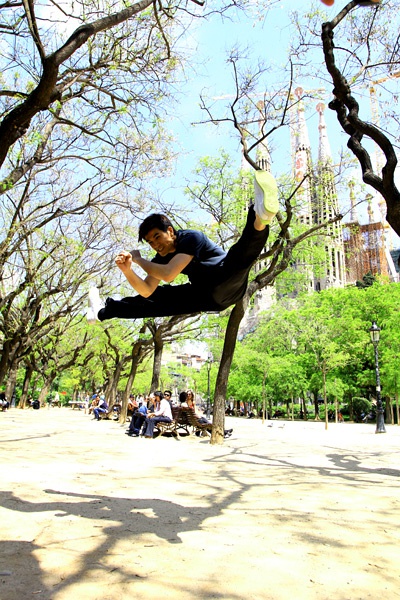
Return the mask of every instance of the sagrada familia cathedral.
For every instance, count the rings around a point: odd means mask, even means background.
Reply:
[[[291,145],[294,181],[299,184],[303,182],[296,194],[294,201],[298,223],[307,227],[333,221],[320,231],[320,235],[309,238],[308,244],[320,245],[318,257],[312,264],[306,259],[296,258],[292,268],[303,273],[309,291],[319,291],[332,287],[342,287],[354,284],[368,274],[385,276],[389,281],[398,282],[399,276],[393,259],[398,252],[391,247],[391,228],[385,219],[386,209],[385,202],[379,194],[366,196],[368,222],[361,223],[357,210],[358,202],[355,191],[355,181],[348,181],[348,198],[342,198],[340,204],[349,205],[349,218],[333,222],[334,217],[340,213],[337,188],[335,181],[335,173],[324,114],[325,107],[322,102],[316,103],[316,110],[319,115],[319,144],[317,161],[313,161],[304,107],[301,97],[304,93],[300,87],[294,91],[298,99],[291,121]],[[268,288],[259,293],[243,325],[244,330],[249,330],[257,314],[271,305],[279,291],[279,281],[273,289]],[[257,160],[260,167],[270,171],[271,163],[268,149],[264,144],[258,153]],[[379,219],[374,218],[373,206],[379,206]],[[377,156],[377,169],[381,167]]]

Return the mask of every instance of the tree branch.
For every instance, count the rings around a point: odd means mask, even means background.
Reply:
[[[56,100],[60,94],[56,87],[60,65],[73,55],[79,48],[87,42],[89,38],[102,31],[110,29],[143,11],[152,4],[154,0],[141,0],[128,8],[93,22],[78,27],[63,46],[47,57],[41,54],[43,69],[40,80],[36,88],[29,94],[25,100],[6,115],[0,125],[0,166],[3,164],[9,149],[27,130],[33,117],[39,112],[48,108],[50,104]],[[31,20],[35,42],[38,48],[38,38],[34,35],[35,22]],[[32,0],[23,0],[28,7],[27,18],[31,14],[27,2]]]
[[[397,162],[397,157],[392,144],[385,134],[377,127],[361,119],[359,115],[359,104],[352,95],[350,85],[340,70],[336,65],[334,51],[334,28],[352,9],[360,4],[357,0],[352,0],[339,14],[335,19],[322,25],[322,32],[321,36],[326,66],[334,85],[333,93],[335,97],[328,105],[330,109],[336,112],[337,118],[343,129],[349,135],[348,147],[357,158],[362,170],[363,181],[382,195],[386,202],[387,210],[387,220],[394,230],[400,236],[400,194],[394,182],[394,175]],[[364,135],[373,140],[383,152],[386,159],[381,175],[374,173],[371,159],[369,154],[362,142]]]

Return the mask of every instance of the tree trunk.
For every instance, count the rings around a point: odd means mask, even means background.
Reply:
[[[285,399],[286,409],[286,413],[288,420],[290,417],[291,412],[290,407],[290,401],[289,399]],[[293,401],[292,404],[293,406]]]
[[[121,410],[119,419],[119,423],[123,425],[126,423],[127,415],[128,400],[136,375],[139,364],[141,363],[145,355],[145,350],[144,343],[148,344],[149,341],[143,342],[145,341],[138,339],[133,347],[131,355],[131,367],[125,389],[123,393]]]
[[[308,420],[307,403],[306,397],[307,399],[307,397],[304,391],[303,390],[301,397],[301,399],[303,410],[302,412],[303,414],[302,418],[305,420]]]
[[[385,405],[387,408],[388,415],[387,416],[386,422],[388,422],[390,419],[391,424],[394,425],[394,414],[392,402],[390,397],[386,397]]]
[[[162,333],[159,328],[153,338],[154,344],[154,350],[153,371],[151,384],[151,388],[150,390],[152,393],[159,389],[160,382],[161,365],[163,350],[164,345],[162,337]]]
[[[263,425],[265,421],[266,403],[266,392],[265,388],[266,374],[264,370],[263,374],[262,389],[262,421]]]
[[[28,396],[29,388],[33,372],[34,372],[34,368],[32,364],[33,363],[29,363],[25,370],[24,383],[23,381],[22,392],[19,401],[19,408],[24,409],[26,406],[26,404]]]
[[[326,384],[326,375],[325,362],[324,360],[323,371],[323,395],[324,399],[325,415],[325,430],[329,429],[328,428],[328,407],[327,403]]]
[[[319,410],[318,395],[318,391],[314,393],[313,392],[313,397],[315,413],[315,421],[320,421]]]
[[[225,413],[225,405],[228,379],[235,348],[239,326],[243,317],[249,301],[248,291],[244,298],[235,305],[230,315],[225,335],[223,350],[217,376],[214,398],[213,417],[213,423],[211,439],[211,444],[223,444],[224,435]]]
[[[8,361],[8,357],[10,352],[9,348],[10,344],[8,341],[4,341],[0,358],[0,385],[3,385],[3,383],[7,376],[9,369]]]
[[[7,398],[10,402],[10,406],[11,405],[12,397],[14,393],[16,385],[16,381],[18,368],[18,364],[15,360],[9,371],[7,382],[5,388],[5,393]]]
[[[46,398],[50,391],[52,383],[54,378],[50,378],[46,379],[39,393],[38,399],[40,403],[40,407],[41,406],[45,403]]]
[[[386,219],[396,233],[400,236],[400,193],[396,186],[394,175],[398,161],[395,150],[390,140],[381,129],[370,122],[363,121],[359,113],[359,104],[352,95],[349,81],[340,70],[335,61],[334,28],[340,23],[342,19],[335,19],[332,21],[323,23],[321,36],[326,66],[334,85],[334,99],[328,105],[330,109],[335,111],[339,122],[343,130],[349,137],[347,145],[356,158],[361,166],[363,181],[383,196],[387,206]],[[368,143],[364,146],[363,136],[371,139],[382,151],[385,156],[386,162],[380,172],[373,171],[371,158],[367,150]],[[357,3],[353,2],[353,9]]]
[[[352,397],[349,398],[349,404],[348,402],[349,408],[349,417],[350,421],[354,421],[354,417],[353,402]]]
[[[109,408],[109,411],[115,403],[116,399],[118,385],[121,375],[121,374],[126,362],[125,360],[120,360],[115,367],[115,368],[104,391],[105,398]]]
[[[20,343],[13,338],[10,339],[3,342],[2,351],[0,355],[0,385],[3,385],[6,378],[8,379],[5,385],[6,390],[8,387],[11,374],[13,372],[15,363],[20,361],[15,358],[20,356]],[[16,380],[15,376],[13,391],[14,389]],[[15,373],[16,376],[16,370]]]

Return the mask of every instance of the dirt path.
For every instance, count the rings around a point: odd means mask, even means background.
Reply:
[[[67,409],[15,410],[0,414],[1,465],[0,540],[0,600],[38,599],[43,600],[207,599],[336,600],[400,598],[400,528],[399,461],[400,427],[387,427],[387,434],[375,435],[373,425],[332,424],[327,432],[322,423],[273,423],[272,427],[255,420],[227,419],[235,434],[221,447],[211,446],[207,441],[191,436],[178,441],[165,437],[153,440],[127,437],[117,422],[94,421],[82,412]]]

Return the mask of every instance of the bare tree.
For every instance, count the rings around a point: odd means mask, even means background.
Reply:
[[[352,91],[361,75],[369,79],[370,85],[389,80],[393,76],[399,76],[393,69],[400,64],[398,26],[395,27],[394,38],[390,40],[390,15],[385,15],[386,5],[377,5],[369,12],[368,17],[358,23],[358,19],[352,21],[352,27],[359,29],[355,33],[359,45],[356,49],[350,51],[353,59],[351,63],[353,70],[349,68],[349,50],[346,46],[339,49],[346,54],[340,66],[334,58],[340,51],[335,52],[334,31],[349,14],[363,4],[360,0],[352,0],[330,21],[322,25],[322,41],[326,67],[332,79],[334,86],[333,92],[334,98],[329,104],[329,108],[335,111],[339,122],[344,132],[349,136],[348,147],[356,157],[361,167],[363,181],[383,196],[387,207],[386,219],[396,233],[400,236],[400,194],[394,179],[397,162],[396,150],[389,136],[377,124],[368,122],[360,116],[360,107]],[[365,141],[368,137],[380,148],[386,161],[380,170],[378,165],[374,166]],[[383,41],[380,54],[372,52],[380,35]],[[386,69],[386,76],[382,76],[382,68]],[[381,14],[384,24],[378,22]],[[393,7],[397,12],[398,6],[396,2]],[[344,67],[348,75],[344,76]],[[374,81],[374,72],[378,82]],[[377,69],[381,77],[376,75]]]
[[[32,62],[34,81],[24,89],[4,89],[1,95],[8,100],[0,124],[0,165],[2,165],[10,149],[17,140],[26,135],[34,117],[44,111],[55,111],[54,116],[58,119],[57,102],[63,103],[67,95],[92,103],[93,109],[99,108],[94,95],[91,99],[85,95],[85,84],[90,79],[93,92],[101,90],[102,80],[119,60],[121,70],[127,70],[133,64],[144,72],[151,61],[157,61],[159,73],[152,72],[157,78],[163,69],[165,75],[170,71],[171,45],[168,26],[172,24],[180,4],[183,9],[187,3],[159,3],[152,0],[141,0],[118,10],[119,2],[103,5],[101,1],[96,3],[78,2],[70,6],[70,13],[66,14],[60,5],[54,4],[47,7],[47,19],[42,19],[40,10],[31,0],[24,0],[20,3],[2,5],[2,14],[9,13],[1,30],[3,37],[11,40],[9,48],[12,53],[12,44],[20,43],[21,55],[29,52],[33,58]],[[128,102],[121,88],[116,87],[115,91],[109,90],[107,94],[110,116],[117,113],[121,102]],[[67,18],[68,22],[81,23],[64,43],[57,45],[62,34],[61,24]],[[10,63],[18,62],[17,55],[10,55]],[[135,101],[136,92],[130,93],[130,101]],[[84,52],[79,52],[84,45]]]
[[[294,251],[309,238],[321,232],[331,224],[342,219],[342,214],[336,214],[326,222],[300,226],[294,210],[296,194],[304,184],[305,180],[313,178],[313,172],[306,172],[303,181],[289,185],[283,200],[284,210],[277,215],[278,229],[276,233],[272,232],[270,246],[259,258],[256,277],[248,284],[245,296],[235,306],[230,315],[225,335],[224,344],[217,377],[215,389],[213,419],[212,444],[223,444],[226,391],[228,379],[235,348],[239,327],[252,296],[258,291],[275,282],[276,278],[286,270],[294,259]],[[239,71],[240,57],[236,52],[229,57],[233,69],[236,88],[230,103],[227,116],[218,119],[203,99],[203,107],[212,123],[226,122],[235,128],[239,135],[244,158],[253,169],[261,168],[254,154],[267,143],[278,130],[290,124],[291,109],[297,100],[293,100],[292,83],[293,70],[289,62],[289,83],[283,88],[263,94],[258,94],[257,90],[260,84],[260,78],[266,71],[262,64],[253,72],[246,70],[244,75]]]
[[[36,345],[58,327],[58,320],[64,332],[67,323],[80,314],[83,298],[86,294],[84,284],[91,277],[109,267],[108,262],[99,266],[96,259],[102,256],[97,243],[97,234],[90,240],[89,233],[85,228],[81,228],[82,240],[67,238],[68,225],[64,222],[65,228],[59,227],[54,230],[49,229],[31,234],[13,253],[7,248],[8,261],[3,264],[0,292],[1,329],[3,346],[0,361],[0,381],[4,380],[8,371],[24,357],[32,353]],[[86,265],[82,264],[81,257],[84,250],[88,248]],[[90,262],[90,249],[92,254]]]

